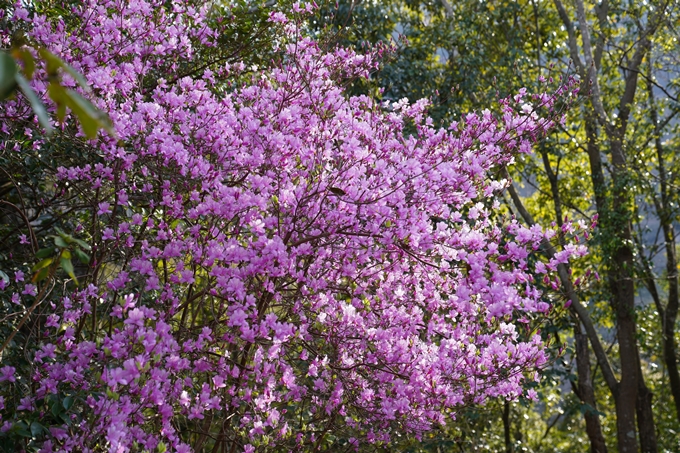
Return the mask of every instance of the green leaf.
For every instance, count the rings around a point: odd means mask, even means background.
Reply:
[[[112,135],[115,135],[110,121],[106,115],[98,109],[88,100],[75,91],[70,89],[66,90],[68,100],[67,105],[75,113],[79,120],[84,133],[88,138],[92,139],[96,138],[98,129],[103,128]]]
[[[87,81],[84,76],[77,71],[71,66],[67,62],[62,61],[62,67],[68,74],[72,76],[83,89],[89,92],[91,89]]]
[[[41,57],[48,63],[48,72],[56,73],[58,69],[62,69],[75,79],[74,80],[84,89],[88,91],[91,90],[84,76],[67,63],[48,50],[43,48],[42,47],[39,51]]]
[[[107,389],[106,392],[106,396],[113,400],[118,401],[120,397],[121,396],[117,393],[109,389]]]
[[[52,404],[51,405],[51,411],[52,415],[56,418],[60,417],[59,416],[63,411],[62,403],[59,400],[57,395],[51,395]]]
[[[76,248],[74,252],[79,261],[84,264],[89,264],[90,262],[90,257],[80,249]]]
[[[32,268],[32,272],[36,272],[50,265],[54,260],[54,258],[45,258],[38,263]]]
[[[77,239],[73,238],[73,241],[78,244],[78,245],[84,249],[89,251],[91,250],[91,246],[86,242],[79,239]]]
[[[15,90],[17,85],[16,77],[18,68],[13,57],[5,52],[0,52],[0,100],[3,100],[10,96]]]
[[[66,249],[64,250],[63,250],[60,256],[61,258],[70,260],[72,257],[70,250]]]
[[[30,430],[32,435],[32,437],[36,437],[40,436],[43,432],[47,432],[47,430],[44,426],[39,423],[34,421],[35,422],[32,422],[30,426]]]
[[[64,248],[68,248],[68,243],[60,236],[54,236],[54,242],[57,247]]]
[[[23,421],[19,421],[13,426],[12,430],[20,436],[29,438],[32,437],[30,432],[28,431],[29,427],[27,423]]]
[[[48,95],[57,106],[56,116],[59,121],[62,122],[66,115],[66,92],[65,88],[60,85],[57,81],[53,81],[49,83],[47,90]]]
[[[49,76],[58,76],[58,70],[63,67],[64,62],[58,57],[48,50],[44,48],[39,49],[39,54],[43,59],[46,63],[46,69]]]
[[[59,417],[66,425],[71,426],[72,422],[71,418],[68,414],[64,412],[60,412],[59,415]]]
[[[60,263],[62,268],[74,281],[76,285],[78,285],[78,281],[75,275],[73,265],[70,259],[63,257],[60,259]]]
[[[24,48],[13,49],[12,53],[15,58],[21,60],[23,63],[24,68],[24,72],[26,76],[29,80],[32,79],[35,69],[35,62],[34,58],[32,54],[28,49]]]
[[[17,434],[22,437],[31,438],[32,436],[30,432],[26,429],[22,428],[16,428],[15,430],[16,434]]]
[[[43,248],[38,251],[35,256],[39,259],[46,258],[54,254],[56,249],[52,248]]]
[[[62,403],[65,410],[69,410],[73,405],[74,401],[74,398],[70,396],[66,396],[63,401]]]
[[[44,267],[44,268],[40,270],[37,274],[35,274],[33,278],[33,282],[39,282],[43,280],[48,277],[49,271],[49,267]]]
[[[23,93],[29,101],[34,112],[38,118],[40,125],[44,128],[47,135],[50,135],[53,131],[47,112],[44,105],[30,86],[27,80],[20,74],[16,72],[15,76],[16,82]]]
[[[331,187],[330,186],[329,191],[338,196],[342,196],[346,195],[346,192],[343,190],[339,188],[335,187]]]
[[[58,228],[55,228],[55,229],[61,238],[69,244],[73,243],[75,241],[73,237],[62,230]]]
[[[170,224],[170,228],[174,230],[179,225],[183,227],[185,226],[185,222],[181,219],[177,219]]]
[[[6,282],[7,283],[9,283],[10,280],[8,275],[4,272],[0,270],[0,280],[2,280]]]

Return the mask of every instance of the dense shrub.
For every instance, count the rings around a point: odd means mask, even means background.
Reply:
[[[488,176],[529,149],[553,122],[534,113],[539,106],[551,117],[555,95],[540,95],[527,102],[525,92],[503,103],[500,120],[489,112],[467,115],[447,130],[434,128],[426,115],[427,102],[382,104],[366,97],[345,97],[342,82],[371,73],[383,49],[377,48],[362,56],[347,49],[325,50],[304,35],[295,18],[304,11],[298,4],[292,14],[271,13],[272,53],[277,57],[265,68],[229,61],[219,41],[230,20],[208,4],[179,1],[91,2],[74,7],[67,17],[14,8],[11,25],[25,28],[29,41],[51,50],[87,78],[93,93],[86,93],[66,73],[57,87],[40,66],[31,84],[39,95],[68,86],[88,97],[111,118],[115,132],[89,141],[69,114],[46,139],[22,96],[2,104],[3,216],[0,296],[4,318],[0,387],[3,424],[0,435],[5,447],[48,451],[231,451],[327,449],[388,442],[393,432],[418,434],[455,416],[456,408],[498,397],[514,399],[525,393],[521,384],[545,363],[544,343],[532,326],[551,309],[533,282],[532,273],[544,274],[584,247],[572,246],[546,264],[531,255],[553,231],[525,227],[493,214],[505,182]]]

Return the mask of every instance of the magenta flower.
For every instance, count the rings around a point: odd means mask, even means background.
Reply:
[[[34,409],[32,397],[25,397],[20,400],[19,406],[18,404],[17,406],[17,410],[21,411],[23,410],[27,411],[31,411]]]
[[[14,375],[16,371],[15,367],[9,366],[5,366],[1,368],[0,369],[0,382],[2,382],[7,381],[12,383],[17,381]]]
[[[37,289],[36,285],[30,284],[26,284],[21,294],[25,295],[34,296],[37,294]]]
[[[112,212],[110,206],[111,205],[107,202],[100,202],[98,206],[98,207],[97,215],[102,215],[109,214]]]

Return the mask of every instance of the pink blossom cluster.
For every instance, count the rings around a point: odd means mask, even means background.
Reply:
[[[93,247],[92,280],[53,301],[43,342],[34,354],[33,389],[14,414],[34,410],[52,395],[69,395],[76,399],[68,423],[52,425],[41,442],[42,451],[194,451],[227,444],[229,451],[300,450],[319,446],[330,433],[347,445],[388,442],[394,430],[417,435],[455,416],[457,408],[499,397],[513,399],[526,394],[522,384],[547,362],[541,337],[514,322],[542,316],[550,310],[531,274],[552,272],[557,263],[586,251],[576,244],[546,265],[535,259],[535,252],[554,232],[499,218],[497,196],[507,183],[488,176],[524,152],[553,125],[536,114],[532,101],[548,112],[556,96],[527,97],[525,91],[503,103],[500,119],[488,111],[468,114],[446,129],[435,128],[426,114],[427,102],[379,103],[368,97],[346,97],[341,82],[348,77],[365,76],[377,63],[376,51],[363,56],[346,49],[325,50],[300,32],[293,15],[271,14],[281,58],[269,67],[253,69],[237,62],[188,71],[217,43],[221,29],[207,2],[199,6],[183,1],[86,1],[74,9],[69,24],[17,8],[14,17],[28,25],[31,37],[67,61],[90,82],[97,105],[109,113],[118,135],[87,142],[92,160],[57,170],[58,187],[79,187],[88,197],[93,224],[85,230]],[[6,117],[31,114],[20,100],[6,104]],[[15,369],[1,368],[0,387],[12,384]],[[60,127],[66,137],[75,123],[69,119]],[[46,82],[34,81],[35,90],[45,93]],[[2,126],[6,134],[16,123],[7,119]],[[40,146],[40,134],[33,132],[33,142]]]

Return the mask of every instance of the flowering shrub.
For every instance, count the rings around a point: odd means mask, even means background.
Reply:
[[[69,23],[15,7],[13,18],[28,28],[30,37],[69,63],[90,82],[98,107],[110,114],[117,135],[87,140],[68,116],[50,141],[41,138],[22,99],[3,104],[2,127],[9,151],[46,150],[65,142],[79,151],[80,160],[46,171],[59,215],[43,233],[15,231],[27,245],[47,240],[33,266],[16,264],[0,282],[5,310],[25,315],[30,363],[22,362],[19,343],[5,344],[0,379],[3,400],[1,436],[13,444],[42,451],[245,451],[322,449],[388,442],[396,430],[417,435],[454,416],[458,407],[498,397],[515,399],[524,393],[522,383],[545,363],[544,346],[537,332],[517,327],[551,310],[534,284],[532,272],[547,273],[584,248],[575,245],[548,263],[537,262],[531,254],[555,233],[494,216],[505,181],[490,180],[488,173],[507,164],[552,126],[552,120],[539,118],[523,92],[503,103],[500,121],[489,112],[468,115],[446,130],[434,128],[425,113],[426,102],[380,104],[367,97],[344,97],[341,80],[369,75],[382,49],[361,56],[347,49],[325,51],[299,31],[294,14],[271,13],[280,59],[264,69],[217,61],[201,66],[201,59],[215,51],[223,26],[209,5],[180,1],[89,1],[74,9]],[[531,101],[549,112],[556,96],[539,95]],[[51,88],[39,70],[32,86],[40,94]]]

